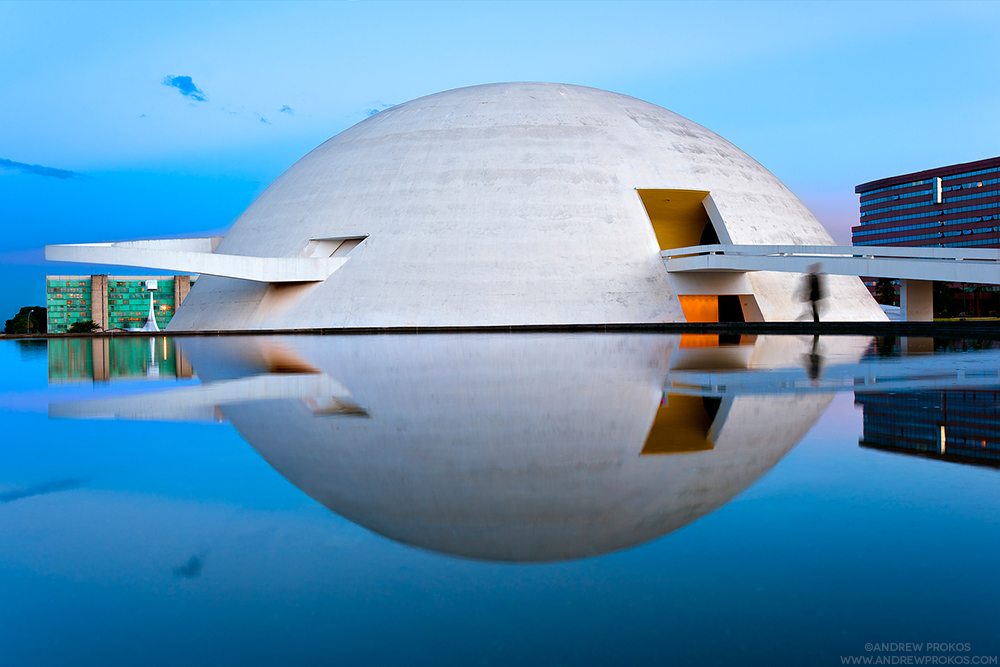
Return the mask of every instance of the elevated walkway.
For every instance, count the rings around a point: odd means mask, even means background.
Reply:
[[[698,282],[704,282],[707,290],[719,274],[735,274],[759,271],[806,273],[813,264],[821,263],[823,273],[836,275],[867,276],[900,279],[901,319],[908,321],[930,321],[933,317],[933,297],[931,281],[1000,284],[1000,249],[870,246],[825,246],[712,244],[668,249],[660,253],[670,274],[702,278],[693,282],[689,280],[684,281],[690,294]]]
[[[361,241],[355,238],[314,238],[300,257],[259,257],[216,253],[223,237],[206,237],[202,238],[148,240],[104,243],[45,245],[45,258],[50,261],[59,261],[155,268],[161,270],[218,276],[273,284],[319,282],[323,281],[348,261],[347,253]]]
[[[1000,249],[960,249],[925,247],[756,245],[735,245],[715,244],[668,249],[660,252],[670,273],[689,272],[731,272],[772,271],[806,273],[812,264],[821,263],[823,272],[827,274],[882,277],[910,280],[961,282],[988,284],[1000,284]]]
[[[983,349],[972,354],[949,354],[937,355],[919,351],[910,356],[882,358],[869,357],[853,363],[835,362],[828,365],[822,362],[822,356],[817,356],[815,362],[807,355],[802,355],[799,366],[788,365],[771,368],[703,368],[672,369],[664,386],[664,393],[720,398],[736,395],[771,395],[838,392],[871,393],[894,391],[928,391],[989,389],[996,390],[1000,385],[1000,351]],[[925,350],[934,351],[933,338],[904,340],[904,348],[907,343],[922,345]],[[709,348],[719,356],[717,351],[728,348]]]

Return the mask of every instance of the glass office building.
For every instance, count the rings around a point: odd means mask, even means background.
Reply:
[[[951,248],[962,247],[1000,247],[1000,156],[979,161],[954,165],[881,179],[856,186],[855,191],[860,197],[860,222],[852,230],[853,245],[934,246]]]
[[[46,276],[47,332],[52,333],[65,333],[74,322],[93,321],[101,330],[142,328],[148,317],[150,295],[152,295],[157,325],[162,329],[167,325],[186,296],[197,276],[178,275],[174,276],[113,276],[103,275],[81,276],[52,276]]]
[[[175,344],[173,339],[165,336],[134,337],[51,338],[48,342],[47,350],[48,366],[48,377],[50,384],[88,381],[99,382],[115,380],[161,380],[165,378],[181,379],[195,377],[192,368]]]
[[[863,408],[863,438],[859,444],[865,447],[965,463],[1000,466],[1000,389],[979,389],[904,392],[858,393],[854,402]]]

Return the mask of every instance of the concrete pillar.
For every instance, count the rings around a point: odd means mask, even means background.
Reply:
[[[93,367],[93,381],[110,381],[110,367],[109,338],[92,338],[91,340]]]
[[[108,308],[108,275],[91,275],[91,320],[103,330],[109,329]]]
[[[900,321],[933,321],[933,282],[924,280],[913,280],[901,279],[900,284]]]
[[[189,275],[174,275],[174,313],[177,311],[189,292],[191,283]]]
[[[934,353],[934,339],[930,337],[907,337],[905,336],[901,338],[901,349],[904,354],[908,356],[925,355]]]
[[[189,378],[193,377],[193,370],[180,348],[175,346],[174,348],[175,362],[175,376],[178,378]]]

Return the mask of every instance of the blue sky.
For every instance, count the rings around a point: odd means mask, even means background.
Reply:
[[[708,127],[739,146],[776,174],[813,210],[839,242],[847,243],[858,212],[854,185],[889,175],[1000,155],[1000,3],[449,3],[0,3],[0,64],[5,82],[0,100],[0,279],[0,320],[10,317],[19,305],[43,303],[45,273],[87,273],[100,267],[44,263],[41,248],[47,243],[97,241],[222,232],[273,179],[316,145],[385,106],[454,87],[511,80],[557,81],[614,90],[661,105]]]

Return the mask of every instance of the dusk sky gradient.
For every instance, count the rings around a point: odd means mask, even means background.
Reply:
[[[857,215],[856,184],[890,175],[1000,155],[1000,3],[397,3],[0,3],[0,61],[5,82],[0,100],[0,221],[5,232],[0,250],[0,322],[22,305],[44,304],[44,274],[85,274],[109,268],[43,262],[42,247],[48,243],[87,242],[222,233],[265,187],[305,153],[373,112],[424,95],[463,86],[502,81],[554,81],[595,87],[635,96],[678,113],[720,134],[766,166],[808,205],[839,243],[848,243]],[[137,269],[111,268],[116,273],[135,274]]]

